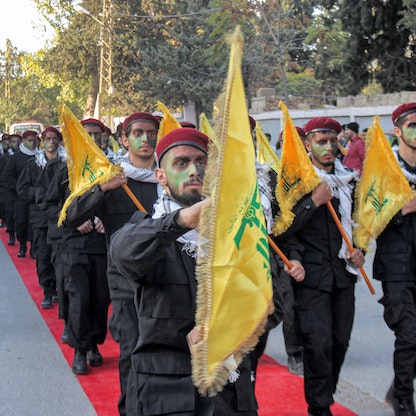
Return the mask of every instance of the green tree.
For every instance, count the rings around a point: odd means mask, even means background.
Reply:
[[[401,23],[403,14],[415,13],[404,5],[403,0],[394,0],[386,1],[382,0],[348,1],[344,0],[340,9],[340,13],[344,30],[350,33],[346,43],[345,52],[345,59],[342,66],[344,73],[347,74],[345,86],[350,93],[356,94],[372,80],[371,73],[373,72],[374,79],[380,83],[385,93],[389,93],[404,90],[416,90],[415,80],[416,70],[414,32],[414,25],[412,31]]]

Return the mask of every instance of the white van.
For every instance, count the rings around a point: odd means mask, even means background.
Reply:
[[[10,126],[10,134],[17,134],[22,135],[25,131],[30,130],[36,131],[40,134],[44,129],[44,128],[43,124],[35,120],[28,120],[26,121],[18,121],[14,123]]]

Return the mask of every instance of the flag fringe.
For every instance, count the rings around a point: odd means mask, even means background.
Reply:
[[[193,381],[198,390],[201,395],[211,397],[222,391],[225,385],[230,379],[231,372],[227,365],[229,357],[225,357],[214,373],[210,376],[203,368],[207,368],[205,362],[208,350],[208,341],[203,341],[196,345],[194,350],[199,352],[192,355],[192,365],[195,370],[193,373]],[[248,338],[238,347],[234,353],[234,359],[237,366],[241,363],[245,355],[253,351],[259,340],[260,336],[264,333],[266,324],[269,316],[274,310],[274,304],[272,300],[268,303],[267,310],[265,314]]]

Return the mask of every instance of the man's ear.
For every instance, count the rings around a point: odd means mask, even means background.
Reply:
[[[402,136],[402,132],[400,128],[401,127],[395,126],[394,127],[394,132],[395,136],[401,138]]]
[[[167,176],[164,168],[156,168],[155,170],[155,174],[156,178],[160,184],[164,187],[167,185]]]
[[[305,140],[304,143],[305,147],[308,152],[311,151],[311,144],[309,140]]]

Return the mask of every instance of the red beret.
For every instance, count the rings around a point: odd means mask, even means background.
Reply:
[[[106,128],[106,127],[101,121],[94,118],[89,118],[81,121],[82,126],[95,125],[101,128],[102,132],[104,132]]]
[[[416,102],[410,102],[412,103],[403,104],[398,107],[394,110],[392,114],[392,119],[394,125],[397,121],[402,118],[412,113],[416,112]]]
[[[154,116],[150,113],[144,112],[135,112],[126,118],[123,123],[123,132],[126,132],[133,122],[149,122],[153,124],[156,130],[160,129],[159,128],[159,120]]]
[[[181,121],[180,124],[182,127],[190,128],[194,128],[195,130],[196,126],[196,125],[188,121]]]
[[[45,134],[49,131],[54,132],[58,137],[61,142],[63,138],[61,132],[59,130],[52,126],[47,126],[49,127],[45,128],[41,134],[41,137],[44,138]]]
[[[255,129],[256,125],[256,121],[253,117],[249,115],[248,118],[249,116],[249,120],[251,131],[253,131]]]
[[[305,137],[305,132],[303,128],[297,126],[295,127],[301,139]],[[280,138],[282,138],[283,134],[283,131],[281,131],[279,137]]]
[[[305,136],[310,133],[317,132],[322,131],[320,132],[325,132],[329,131],[338,134],[341,132],[341,126],[339,122],[335,120],[328,117],[315,117],[309,121],[305,126]]]
[[[198,130],[189,128],[179,128],[174,130],[173,130],[163,137],[157,145],[156,148],[156,154],[159,160],[159,162],[167,151],[174,147],[181,145],[193,146],[201,150],[205,153],[208,153],[208,137],[204,134]]]
[[[36,137],[38,136],[38,132],[36,131],[30,130],[28,130],[24,132],[22,136],[24,140],[27,136],[36,136]]]

